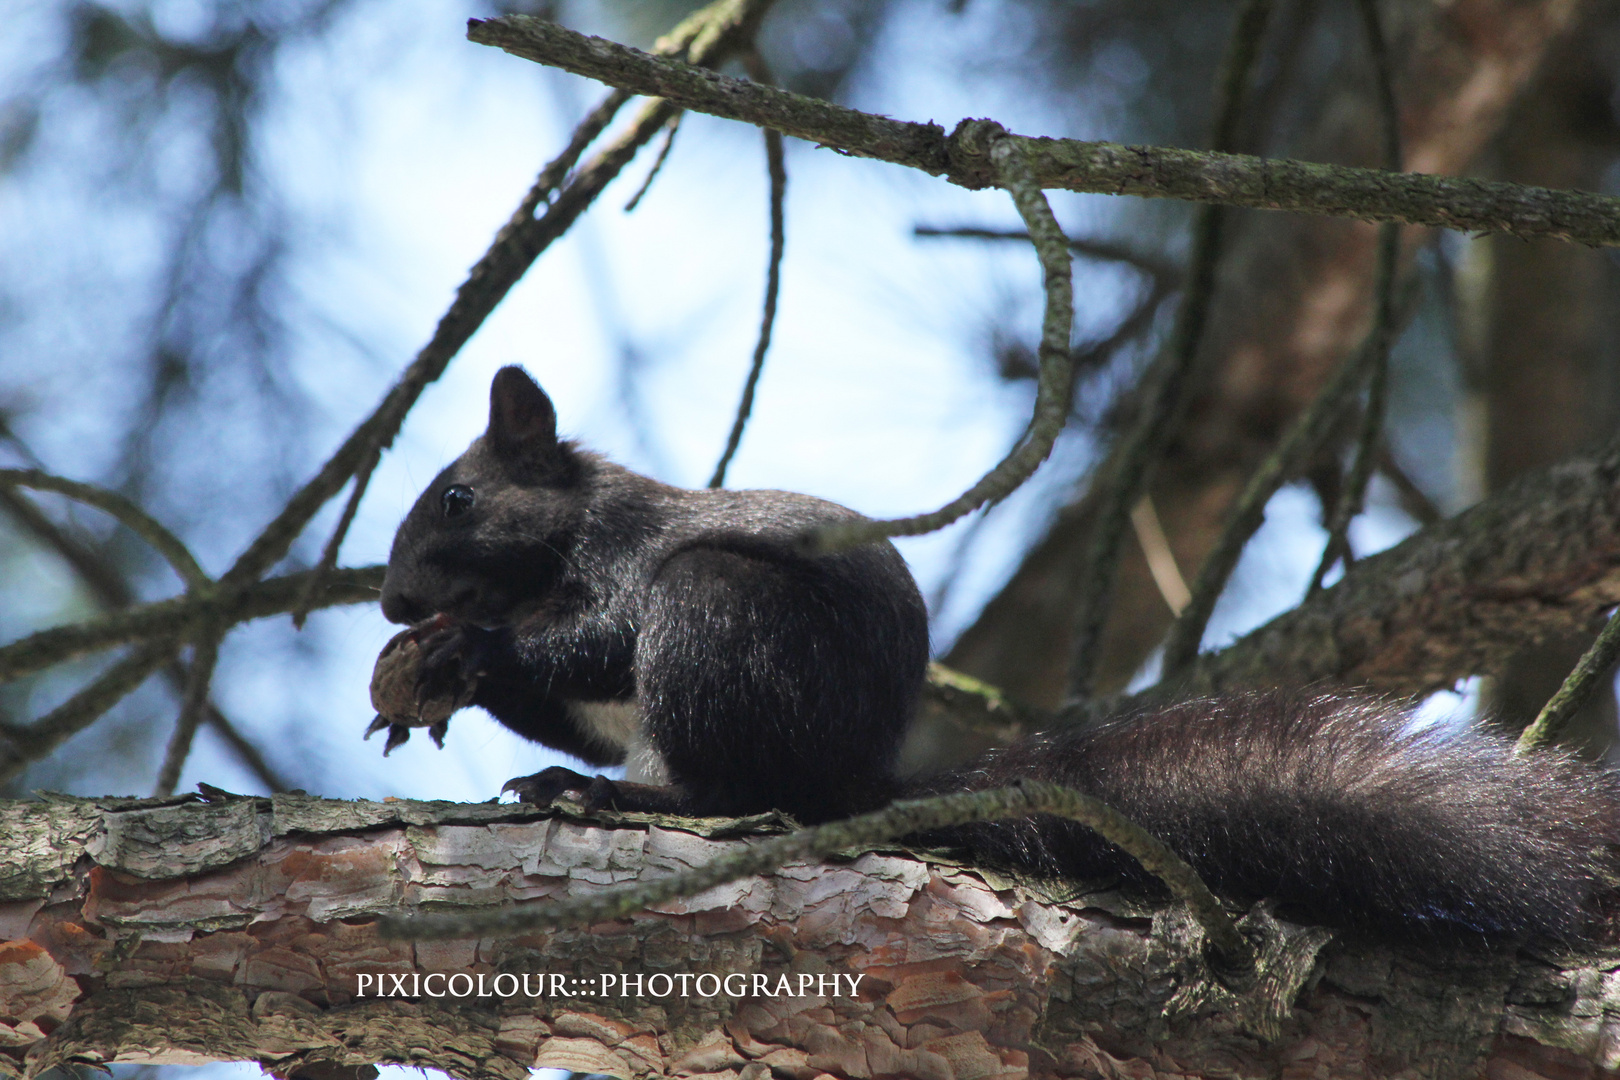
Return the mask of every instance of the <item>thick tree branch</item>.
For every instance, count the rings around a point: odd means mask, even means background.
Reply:
[[[292,795],[263,799],[0,802],[0,987],[0,1076],[75,1064],[256,1061],[283,1077],[386,1062],[441,1068],[458,1077],[521,1079],[532,1066],[641,1078],[699,1074],[1045,1078],[1084,1075],[1384,1075],[1557,1077],[1589,1074],[1620,1038],[1620,999],[1602,958],[1416,955],[1353,944],[1322,950],[1330,935],[1251,912],[1242,925],[1262,954],[1255,990],[1236,995],[1209,978],[1196,928],[1177,911],[1099,887],[1073,889],[1064,903],[1002,876],[892,854],[851,851],[839,863],[804,862],[589,929],[427,946],[386,941],[377,933],[382,914],[568,903],[603,893],[607,881],[650,881],[757,845],[770,823],[633,816],[609,829],[524,805],[334,802]]]
[[[1551,237],[1596,246],[1620,246],[1620,198],[1468,178],[1444,177],[1232,154],[1013,135],[1027,147],[1030,169],[1041,188],[1184,200],[1432,226],[1472,232]],[[917,168],[974,190],[995,185],[985,125],[964,121],[948,138],[940,125],[896,121],[657,57],[526,15],[469,21],[469,39],[641,94],[658,95],[688,109],[763,126],[846,153]]]
[[[1140,826],[1099,800],[1055,784],[1031,780],[1006,788],[951,793],[897,801],[881,810],[795,832],[704,863],[685,872],[567,903],[455,915],[384,920],[384,934],[418,940],[468,937],[587,925],[634,915],[668,900],[690,898],[715,886],[776,870],[791,862],[817,861],[847,849],[862,849],[953,825],[1047,814],[1082,823],[1127,853],[1183,904],[1207,936],[1220,977],[1234,985],[1251,981],[1258,958],[1206,884],[1182,858]]]
[[[1450,687],[1466,676],[1498,673],[1512,656],[1534,642],[1556,635],[1593,632],[1604,608],[1620,603],[1620,443],[1595,459],[1578,459],[1526,476],[1498,494],[1451,519],[1426,528],[1394,548],[1357,562],[1340,582],[1217,653],[1202,657],[1178,691],[1205,692],[1240,686],[1301,685],[1324,680],[1408,696]]]

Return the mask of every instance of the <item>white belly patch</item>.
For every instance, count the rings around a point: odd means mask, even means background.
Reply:
[[[631,699],[627,701],[569,702],[570,712],[583,731],[605,747],[622,750],[627,748],[640,733],[641,713],[638,701]]]
[[[668,771],[661,756],[642,731],[642,716],[638,701],[632,700],[616,702],[589,702],[573,701],[569,703],[570,713],[583,731],[595,742],[607,749],[622,750],[625,754],[625,781],[662,786],[668,783]]]

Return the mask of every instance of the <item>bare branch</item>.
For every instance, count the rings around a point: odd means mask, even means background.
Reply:
[[[1177,693],[1213,693],[1235,688],[1332,683],[1406,696],[1447,689],[1468,676],[1498,674],[1526,646],[1553,636],[1590,632],[1595,617],[1620,601],[1620,443],[1596,458],[1575,460],[1523,476],[1499,493],[1453,517],[1426,528],[1395,547],[1357,561],[1339,582],[1221,651],[1200,657]]]
[[[142,684],[152,673],[172,659],[180,644],[174,638],[156,638],[141,645],[68,700],[31,725],[6,727],[0,735],[0,783],[9,782],[30,763],[44,757],[73,735],[87,727]]]
[[[211,580],[184,544],[173,533],[128,499],[118,493],[62,478],[37,470],[0,469],[0,485],[17,486],[59,493],[109,514],[149,544],[168,562],[190,589],[205,589],[211,585]]]
[[[592,126],[606,123],[617,103],[612,98],[589,117],[563,155],[544,171],[519,208],[469,274],[431,338],[377,408],[351,434],[311,481],[301,488],[220,581],[228,588],[238,588],[258,577],[282,557],[315,513],[350,480],[370,457],[389,446],[421,392],[441,375],[450,361],[549,244],[564,233],[633,156],[669,119],[677,107],[663,102],[649,103],[633,126],[580,169],[539,217],[534,217],[549,185],[559,181],[565,167],[560,165]],[[718,0],[678,27],[677,34],[659,45],[672,51],[683,48],[694,63],[713,62],[746,42],[771,0]],[[364,492],[359,484],[351,501]]]
[[[708,487],[719,488],[723,486],[729,465],[737,450],[752,409],[755,393],[771,338],[779,296],[781,267],[785,246],[785,193],[787,180],[784,149],[780,133],[766,128],[764,135],[769,181],[770,249],[765,297],[759,336],[731,431]],[[756,49],[747,55],[751,76],[760,81],[768,81],[768,72],[763,59]]]
[[[1073,321],[1073,291],[1068,241],[1022,160],[1020,145],[992,139],[992,152],[1003,181],[1027,227],[1042,266],[1046,298],[1040,347],[1040,373],[1032,421],[1019,445],[967,491],[935,512],[899,519],[842,523],[823,527],[810,534],[807,544],[816,551],[832,551],[893,536],[917,535],[939,529],[989,502],[1000,500],[1018,488],[1048,456],[1067,419],[1072,398],[1075,366],[1070,344]]]
[[[355,517],[372,475],[380,461],[380,449],[374,448],[356,471],[349,498],[346,502],[338,523],[323,549],[322,555],[307,580],[304,592],[299,598],[291,613],[294,627],[301,630],[312,607],[314,598],[336,566],[340,547]]]
[[[1395,487],[1401,508],[1423,527],[1443,520],[1445,515],[1426,492],[1422,490],[1395,458],[1386,438],[1379,449],[1377,469]]]
[[[74,624],[42,631],[0,647],[0,684],[74,658],[143,639],[176,637],[176,647],[196,638],[198,621],[212,613],[227,625],[289,612],[308,578],[308,571],[263,580],[231,595],[228,599],[185,596],[149,603]],[[378,565],[340,570],[331,574],[315,606],[325,607],[376,600],[386,567]]]
[[[194,648],[177,723],[153,790],[154,796],[159,797],[172,794],[191,749],[197,729],[206,709],[209,688],[217,661],[223,629],[215,627],[214,631],[199,638]]]
[[[1339,368],[1307,410],[1295,419],[1281,441],[1254,471],[1228,515],[1226,526],[1201,567],[1192,589],[1190,601],[1173,626],[1164,646],[1164,680],[1171,681],[1183,674],[1196,658],[1200,642],[1215,604],[1246,543],[1263,522],[1265,508],[1272,495],[1301,467],[1304,461],[1322,445],[1337,418],[1365,379],[1376,352],[1371,340],[1342,361]]]
[[[665,136],[653,163],[641,185],[623,207],[625,213],[633,212],[650,189],[653,183],[661,172],[671,152],[684,112],[678,112],[665,124]]]
[[[1176,199],[1440,227],[1469,232],[1551,237],[1596,246],[1620,246],[1620,198],[1475,179],[1413,174],[1235,154],[1075,140],[1015,137],[1026,144],[1032,172],[1041,188]],[[913,167],[972,189],[998,186],[989,158],[988,131],[975,121],[963,121],[948,138],[940,126],[892,120],[666,60],[525,16],[470,21],[469,39],[639,93],[660,95],[686,108],[766,127],[847,153]]]
[[[1380,447],[1387,400],[1389,354],[1395,334],[1394,290],[1400,251],[1401,230],[1398,224],[1386,223],[1380,227],[1374,288],[1374,321],[1370,343],[1374,351],[1365,407],[1349,476],[1327,520],[1329,535],[1320,561],[1308,587],[1308,594],[1319,590],[1326,574],[1341,557],[1347,566],[1354,559],[1348,537],[1349,524],[1363,509],[1366,490],[1375,466],[1375,458]],[[1397,172],[1402,166],[1398,109],[1394,95],[1391,68],[1375,0],[1358,0],[1376,75],[1386,168]]]
[[[0,504],[42,543],[61,557],[85,585],[96,602],[108,609],[127,608],[134,600],[134,592],[122,574],[111,562],[66,533],[31,502],[13,489],[0,486]],[[208,702],[204,719],[219,734],[239,760],[270,792],[286,791],[289,786],[266,761],[261,751],[239,731],[214,703]],[[165,667],[163,677],[182,696],[186,682],[186,668],[176,663]]]
[[[1130,516],[1134,531],[1155,583],[1173,615],[1179,616],[1190,601],[1191,596],[1154,506],[1151,495],[1144,495],[1132,510]]]
[[[1142,378],[1138,411],[1111,458],[1110,466],[1097,479],[1098,509],[1080,573],[1067,680],[1068,696],[1078,700],[1092,695],[1103,634],[1114,598],[1124,535],[1131,512],[1149,492],[1152,473],[1182,415],[1207,322],[1223,245],[1224,215],[1219,206],[1200,206],[1195,216],[1187,284],[1169,343]],[[1215,85],[1216,101],[1211,139],[1215,151],[1232,150],[1244,99],[1270,9],[1270,0],[1246,0],[1235,20]]]
[[[270,793],[280,793],[289,790],[292,786],[268,763],[259,747],[241,733],[217,705],[210,700],[205,707],[204,720],[226,744],[242,765],[249,770]],[[185,683],[183,678],[177,678],[177,665],[172,664],[164,672],[167,681],[183,690]]]

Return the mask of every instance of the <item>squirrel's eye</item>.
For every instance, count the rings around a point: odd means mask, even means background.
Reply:
[[[446,488],[441,497],[442,512],[445,518],[451,518],[459,516],[469,510],[473,505],[475,497],[473,489],[465,485],[457,484]]]

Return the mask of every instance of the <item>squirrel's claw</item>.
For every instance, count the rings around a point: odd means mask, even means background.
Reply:
[[[502,789],[503,794],[509,792],[516,794],[521,802],[544,806],[548,805],[565,792],[586,792],[592,784],[592,779],[566,767],[553,766],[530,776],[514,778],[506,782]]]
[[[392,750],[408,741],[410,737],[410,727],[398,724],[391,724],[386,742],[384,747],[383,756],[387,757]]]

